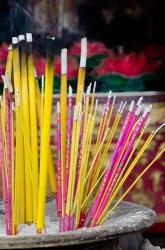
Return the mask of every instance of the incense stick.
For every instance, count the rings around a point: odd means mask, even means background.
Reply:
[[[65,176],[64,189],[64,193],[65,211],[65,220],[64,225],[65,223],[64,230],[65,231],[67,231],[69,227],[69,218],[66,214],[66,208],[68,193],[69,174],[70,168],[70,161],[71,155],[70,157],[71,149],[72,132],[73,122],[73,118],[72,114],[73,110],[72,90],[71,86],[69,86],[69,92],[68,109],[68,113],[67,118],[68,116],[67,123],[67,135],[66,152],[66,163]]]
[[[27,48],[27,54],[28,52],[27,59],[28,73],[29,93],[30,98],[29,100],[29,104],[30,110],[29,108],[30,122],[30,132],[31,142],[32,162],[32,175],[33,173],[32,185],[34,185],[34,189],[37,196],[38,198],[38,185],[39,181],[38,170],[38,151],[37,132],[37,125],[36,106],[36,102],[35,83],[34,66],[32,50],[32,34],[27,32],[26,36]],[[33,220],[36,224],[37,220],[37,208],[35,205],[35,195],[33,190]]]
[[[57,200],[57,209],[59,220],[59,226],[60,232],[62,229],[62,174],[61,157],[61,131],[60,122],[61,124],[60,105],[58,101],[57,104],[57,128],[56,132],[57,148],[57,177],[58,181]]]
[[[51,121],[51,116],[52,98],[53,90],[54,68],[54,38],[48,38],[47,41],[47,61],[46,65],[45,84],[45,96],[44,109],[43,124],[42,139],[41,144],[40,165],[39,187],[38,202],[38,210],[37,227],[38,233],[41,233],[43,228],[44,228],[44,217],[45,205],[46,193],[47,173],[47,169],[49,150],[50,125]]]
[[[19,216],[18,220],[20,220],[20,222],[24,223],[25,219],[24,215],[25,215],[24,211],[25,205],[25,201],[24,192],[25,188],[24,175],[25,174],[24,157],[23,137],[22,131],[19,130],[20,124],[20,111],[21,107],[19,105],[16,110],[16,120],[17,126],[16,124],[17,129],[16,142],[17,146],[16,147],[16,155],[19,155],[19,157],[16,157],[16,160],[17,176],[18,177],[17,182],[16,189],[22,189],[22,193],[17,190],[16,191],[19,197],[18,199],[19,203]],[[21,95],[21,81],[20,62],[20,57],[19,53],[18,42],[19,42],[17,37],[13,37],[12,39],[13,55],[12,53],[13,59],[13,65],[14,85],[14,90],[19,92],[19,95]]]
[[[49,158],[48,163],[49,161],[48,168],[49,180],[50,182],[51,190],[54,196],[57,192],[57,184],[56,175],[53,159],[51,148],[49,145],[49,149],[48,156]],[[38,119],[40,126],[41,131],[43,129],[41,128],[43,123],[42,121],[43,117],[41,118],[41,111],[43,113],[45,111],[43,110],[43,112],[40,110],[42,110],[42,106],[41,95],[40,91],[39,86],[38,80],[36,78],[36,99],[37,111]],[[44,85],[45,87],[45,82]],[[45,100],[45,97],[44,98]],[[44,109],[44,106],[43,108]],[[41,145],[40,146],[41,148]]]
[[[23,119],[24,127],[26,127],[27,128],[25,132],[27,134],[27,138],[28,142],[24,139],[24,147],[26,150],[26,145],[27,143],[31,143],[30,137],[31,139],[30,130],[30,119],[29,100],[29,95],[28,80],[27,63],[26,59],[25,42],[25,36],[21,34],[18,38],[20,43],[19,48],[20,46],[20,54],[21,78],[22,86],[21,84],[22,101],[21,105],[22,107]],[[26,199],[26,205],[25,203],[24,213],[26,210],[26,215],[25,219],[27,223],[32,222],[32,211],[34,210],[29,211],[30,208],[31,210],[33,196],[32,193],[32,184],[30,176],[30,168],[32,167],[30,163],[29,159],[28,151],[25,155],[25,191],[26,195],[25,195],[24,199]]]
[[[80,101],[82,97],[82,94],[84,89],[85,75],[86,68],[87,52],[87,40],[86,38],[82,38],[81,41],[81,47],[80,64],[78,74],[77,92],[76,100],[76,104],[78,104]]]
[[[9,234],[9,230],[8,225],[9,227],[8,216],[8,209],[7,192],[7,186],[5,170],[4,155],[5,154],[4,151],[3,141],[2,132],[1,121],[2,123],[2,96],[0,99],[0,162],[1,168],[2,184],[3,199],[5,211],[6,227],[6,232],[7,236]]]
[[[66,135],[67,129],[66,125],[67,121],[67,49],[62,49],[61,54],[61,84],[60,93],[60,97],[61,115],[62,113],[61,120],[61,167],[62,167],[61,171],[61,176],[62,194],[62,218],[64,218],[64,211],[65,213],[64,204],[64,181],[65,175],[66,157]]]

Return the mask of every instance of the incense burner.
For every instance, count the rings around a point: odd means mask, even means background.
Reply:
[[[18,236],[0,236],[0,249],[19,249],[54,247],[63,247],[64,250],[67,246],[71,247],[68,249],[77,249],[77,245],[81,245],[81,249],[88,249],[88,248],[97,250],[98,249],[110,250],[111,249],[120,249],[120,242],[123,237],[129,235],[134,235],[134,233],[140,232],[146,229],[155,223],[156,215],[154,211],[144,206],[132,203],[126,202],[122,202],[119,206],[113,213],[111,217],[101,226],[93,228],[84,228],[79,230],[68,232],[59,233],[58,231],[47,234],[37,235],[22,235],[18,234]],[[49,205],[48,215],[52,216],[49,213],[54,212],[54,205],[52,201]]]

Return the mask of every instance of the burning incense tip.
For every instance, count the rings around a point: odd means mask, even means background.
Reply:
[[[142,118],[145,118],[148,112],[148,108],[147,106],[144,110],[143,115],[142,113]]]
[[[42,75],[41,82],[41,87],[44,88],[44,85],[45,77],[46,76]]]
[[[93,93],[94,91],[95,93],[96,87],[97,82],[95,80],[93,87]]]
[[[134,100],[132,100],[130,105],[129,110],[131,113],[133,111],[134,105],[135,104]]]
[[[122,114],[124,110],[127,103],[127,101],[125,101],[123,107],[121,109],[120,113]]]
[[[61,50],[61,74],[65,75],[66,73],[67,75],[67,49],[65,48]]]
[[[137,102],[137,106],[139,106],[141,103],[143,99],[143,97],[140,97]]]
[[[86,95],[89,96],[91,91],[91,82],[87,88]]]
[[[136,111],[135,110],[135,115],[138,116],[139,116],[142,109],[143,105],[139,105]]]
[[[1,77],[4,83],[4,89],[7,89],[8,87],[8,83],[7,83],[5,75],[2,75]]]
[[[72,91],[73,91],[71,86],[69,84],[69,97],[72,97]]]
[[[95,111],[97,109],[98,105],[98,99],[96,99],[95,104]]]
[[[122,106],[123,104],[123,100],[120,104],[119,108],[118,109],[119,114],[121,111]]]
[[[17,37],[12,37],[12,44],[18,44],[19,41]]]
[[[11,51],[12,49],[12,45],[11,43],[8,47],[8,51]]]
[[[57,102],[57,113],[60,113],[60,104],[61,103]]]
[[[108,94],[108,99],[110,99],[112,94],[112,93],[111,89]]]
[[[26,33],[26,41],[28,42],[32,42],[32,33]]]
[[[150,104],[148,108],[148,113],[150,113],[152,108],[152,104]]]
[[[151,118],[149,118],[146,122],[144,126],[144,129],[146,129],[151,120]]]
[[[116,94],[114,94],[112,106],[114,106],[116,99]]]
[[[165,126],[165,123],[164,123],[158,127],[154,132],[155,135],[161,128]]]
[[[19,42],[26,40],[25,39],[25,35],[19,35],[18,38]]]
[[[80,67],[85,68],[86,67],[87,53],[87,38],[82,38],[81,41],[81,50],[80,63]]]

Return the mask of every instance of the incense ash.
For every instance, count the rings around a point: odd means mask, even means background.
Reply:
[[[3,199],[3,214],[4,227],[0,225],[2,234],[13,235],[52,233],[70,231],[88,227],[97,227],[103,224],[138,181],[164,152],[164,147],[156,156],[143,170],[123,194],[121,191],[123,186],[143,155],[156,135],[165,124],[150,133],[138,152],[136,151],[144,135],[151,118],[152,105],[144,105],[142,96],[135,102],[135,100],[118,102],[116,94],[109,91],[101,115],[98,111],[99,100],[95,96],[96,82],[92,83],[85,89],[85,82],[87,51],[87,38],[81,38],[81,52],[78,76],[76,97],[73,96],[72,87],[68,85],[67,76],[67,49],[61,49],[61,72],[60,95],[59,100],[55,100],[56,106],[56,129],[55,133],[56,139],[56,158],[54,162],[50,139],[53,98],[55,37],[47,37],[47,49],[45,74],[42,78],[41,88],[40,88],[34,65],[33,50],[33,41],[31,32],[25,36],[13,37],[12,43],[9,47],[5,73],[2,77],[4,84],[3,94],[0,98],[0,164]],[[47,217],[46,205],[48,180],[50,184],[53,200],[51,207],[53,220]],[[105,167],[105,162],[118,130],[119,135],[112,152],[108,159],[108,163]],[[55,221],[55,211],[58,218],[58,227]],[[96,127],[99,120],[99,128]]]

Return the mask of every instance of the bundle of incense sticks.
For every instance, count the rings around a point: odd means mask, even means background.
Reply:
[[[62,187],[62,150],[61,145],[63,132],[61,122],[62,115],[59,101],[57,104],[57,174],[58,178],[57,201],[57,212],[59,220],[59,231],[68,231],[83,227],[94,227],[102,224],[107,217],[125,196],[128,192],[128,189],[121,197],[117,197],[124,183],[153,139],[155,135],[165,124],[163,124],[155,131],[150,134],[146,141],[137,154],[134,153],[146,129],[149,122],[152,105],[145,107],[142,103],[143,97],[140,97],[136,103],[132,100],[129,105],[127,101],[121,102],[117,110],[114,107],[116,99],[116,95],[112,96],[111,90],[108,94],[102,113],[101,118],[97,113],[98,99],[94,101],[95,97],[95,91],[96,83],[94,83],[92,92],[91,94],[92,84],[90,84],[78,103],[74,105],[74,101],[72,95],[72,89],[69,85],[69,92],[67,108],[67,122],[66,145],[66,162],[64,187]],[[118,128],[119,132],[119,136],[109,160],[109,164],[105,167],[104,163],[110,147]],[[95,145],[92,144],[96,127],[96,116],[99,116],[99,127]],[[165,147],[144,170],[140,175],[141,177],[148,169],[164,152]],[[90,157],[90,151],[93,146],[94,148],[92,159]],[[132,188],[140,178],[138,177],[131,186]],[[62,188],[64,188],[64,197],[62,194]]]
[[[45,208],[47,192],[47,174],[50,181],[52,193],[56,202],[56,207],[59,224],[59,231],[69,231],[84,227],[92,227],[101,225],[138,181],[161,155],[165,152],[165,147],[160,151],[153,160],[149,163],[125,192],[121,194],[122,187],[144,153],[158,132],[165,124],[161,126],[150,134],[142,146],[141,141],[150,119],[152,105],[144,106],[142,102],[144,97],[139,98],[136,103],[133,99],[130,103],[126,101],[116,104],[116,96],[109,90],[101,116],[98,111],[98,101],[95,97],[96,81],[84,90],[87,53],[87,41],[85,37],[81,41],[81,50],[76,99],[72,94],[72,88],[67,83],[67,49],[61,49],[61,80],[60,99],[56,103],[56,169],[54,165],[50,144],[51,120],[53,93],[54,69],[54,52],[55,46],[54,37],[47,37],[47,51],[45,75],[42,79],[41,90],[36,75],[32,50],[32,33],[28,34],[12,38],[12,45],[9,49],[5,73],[2,77],[4,84],[3,94],[0,98],[0,164],[3,198],[6,222],[6,235],[13,235],[19,233],[19,224],[36,224],[36,233],[42,233],[45,226]],[[111,155],[107,154],[117,134],[119,134],[117,141]],[[138,145],[141,145],[140,150],[136,154]],[[106,167],[107,157],[109,162]],[[99,120],[99,128],[96,127]],[[97,135],[94,145],[95,134]]]
[[[55,170],[49,142],[50,134],[50,128],[52,101],[54,74],[54,37],[50,37],[46,38],[47,50],[45,80],[44,87],[40,93],[38,81],[35,74],[35,69],[33,60],[32,41],[32,33],[12,38],[12,44],[9,48],[5,73],[2,77],[4,84],[3,94],[0,98],[0,166],[1,172],[3,197],[6,221],[6,235],[13,235],[18,233],[20,224],[29,224],[34,223],[39,225],[45,216],[43,211],[46,197],[46,178],[48,173],[51,185],[52,195],[56,197],[57,187]],[[38,141],[38,137],[39,131],[41,134],[40,141]],[[45,197],[43,190],[45,190]]]

